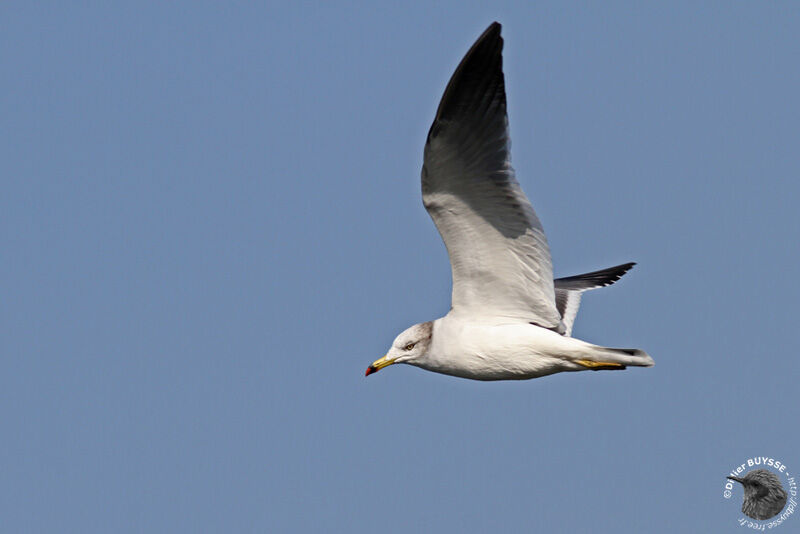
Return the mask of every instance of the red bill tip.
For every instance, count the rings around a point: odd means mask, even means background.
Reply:
[[[378,369],[370,365],[367,369],[365,373],[365,376],[369,376],[369,375],[378,371]]]

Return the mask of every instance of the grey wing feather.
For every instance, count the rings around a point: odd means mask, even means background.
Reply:
[[[636,264],[632,262],[605,269],[569,277],[559,278],[554,281],[557,309],[561,316],[563,324],[566,330],[564,335],[571,336],[574,323],[581,301],[581,296],[584,291],[608,286],[616,282]]]
[[[427,138],[422,173],[423,202],[444,240],[450,259],[453,278],[452,310],[524,320],[548,328],[560,327],[561,316],[556,308],[550,252],[542,226],[531,205],[515,178],[510,162],[510,148],[502,58],[503,42],[499,23],[493,23],[476,42],[459,65],[448,84]]]

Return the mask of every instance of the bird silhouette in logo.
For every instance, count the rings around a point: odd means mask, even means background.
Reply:
[[[787,501],[787,493],[783,488],[777,475],[765,469],[757,469],[746,473],[743,477],[729,476],[725,478],[741,483],[744,489],[744,498],[741,512],[753,519],[762,520],[768,519],[780,513]]]

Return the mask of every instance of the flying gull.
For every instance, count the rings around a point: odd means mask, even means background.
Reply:
[[[630,263],[590,273],[554,280],[550,252],[542,225],[515,178],[510,162],[509,137],[502,55],[501,25],[494,21],[471,47],[448,83],[426,141],[422,174],[422,200],[446,244],[452,269],[452,308],[445,317],[412,326],[397,336],[387,354],[367,367],[366,376],[390,365],[401,362],[439,373],[477,380],[529,379],[566,371],[625,369],[627,365],[649,367],[655,363],[643,350],[601,347],[570,337],[582,292],[614,283],[635,264]]]

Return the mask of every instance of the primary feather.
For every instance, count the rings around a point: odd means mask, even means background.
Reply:
[[[501,50],[503,46],[499,24],[493,23],[466,54],[448,84],[427,138],[422,175],[423,202],[444,240],[450,259],[453,278],[452,304],[454,313],[479,313],[522,320],[548,328],[558,328],[561,318],[556,306],[550,252],[541,223],[515,178],[510,161],[510,146]]]

